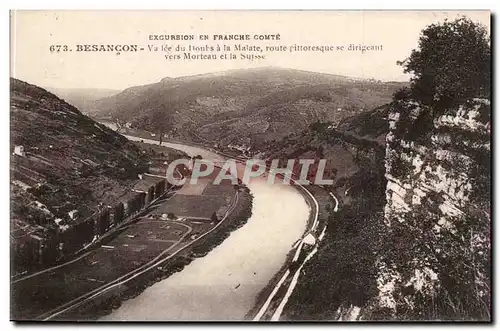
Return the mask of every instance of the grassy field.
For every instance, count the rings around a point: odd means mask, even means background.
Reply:
[[[251,205],[251,199],[246,189],[238,193],[232,185],[212,185],[210,178],[195,189],[189,188],[177,190],[171,197],[159,201],[143,213],[137,221],[124,227],[97,247],[73,262],[52,270],[12,284],[12,294],[11,317],[16,320],[34,319],[62,305],[91,291],[96,291],[112,281],[137,269],[149,266],[149,262],[159,256],[165,257],[179,250],[176,256],[145,274],[153,273],[153,279],[159,278],[154,273],[161,269],[162,277],[174,272],[197,256],[203,255],[225,238],[229,231],[238,227],[248,218]],[[219,221],[212,219],[213,214],[223,215],[230,208],[234,208],[233,212],[214,234],[200,240],[198,238],[216,226]],[[70,311],[61,318],[75,318],[83,316],[92,306],[83,305],[81,310]],[[110,293],[118,295],[129,288],[128,283],[114,287]],[[133,288],[142,288],[149,277],[144,276],[144,281],[132,280]],[[237,192],[241,197],[235,205]],[[104,298],[109,294],[105,293]]]
[[[188,248],[182,250],[173,258],[163,262],[156,267],[141,275],[88,302],[85,303],[69,312],[63,314],[57,317],[57,320],[94,320],[109,313],[120,306],[123,301],[134,297],[138,295],[148,287],[180,271],[194,259],[205,255],[213,248],[220,244],[229,236],[231,232],[242,226],[248,219],[251,215],[252,198],[249,192],[246,188],[240,188],[239,197],[237,202],[234,206],[231,213],[223,223],[219,226],[218,230],[213,232],[199,240]],[[208,229],[212,228],[212,223],[196,219],[185,218],[182,222],[192,226],[193,230],[185,240],[194,240]]]

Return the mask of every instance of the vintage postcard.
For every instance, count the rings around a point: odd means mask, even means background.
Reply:
[[[10,248],[10,319],[16,321],[352,321],[464,321],[491,322],[491,25],[490,11],[10,11]]]

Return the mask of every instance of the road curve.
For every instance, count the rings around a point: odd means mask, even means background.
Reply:
[[[117,226],[113,228],[108,230],[108,232],[102,235],[97,241],[91,244],[95,244],[101,241],[107,237],[113,234],[117,231],[122,229],[128,226],[136,220],[139,215],[150,208],[156,203],[164,198],[167,194],[171,192],[172,188],[169,188],[159,197],[151,201],[151,202],[146,208],[135,214],[128,217],[122,223]],[[42,270],[26,275],[13,279],[11,279],[11,285],[31,278],[54,270],[73,263],[76,262],[85,257],[93,252],[93,249],[91,249],[83,254],[78,256],[71,260],[65,262]],[[80,250],[81,251],[86,250],[88,246]]]
[[[210,230],[189,243],[181,247],[166,257],[162,258],[163,254],[171,250],[170,248],[161,253],[151,261],[132,271],[103,286],[85,294],[53,310],[38,317],[37,319],[41,319],[45,321],[52,319],[63,313],[75,308],[88,301],[93,299],[106,292],[131,280],[156,267],[188,247],[200,240],[214,231],[221,225],[230,214],[238,202],[238,192],[235,192],[235,197],[232,204],[225,213],[224,216],[216,226]]]
[[[318,238],[318,239],[314,248],[306,257],[294,274],[290,283],[284,296],[271,318],[271,321],[278,321],[288,300],[297,284],[300,273],[303,267],[317,252],[319,243],[321,242],[326,232],[326,224]],[[279,289],[290,274],[290,270],[288,268],[274,288],[252,321],[260,321],[260,320],[266,312]],[[306,192],[307,192],[315,203],[316,211],[314,220],[310,230],[305,234],[312,233],[317,226],[318,222],[319,207],[317,201],[311,193],[301,185],[297,183]],[[303,247],[304,241],[306,236],[305,235],[297,246],[296,252],[292,261],[294,262],[298,260]],[[330,192],[330,196],[334,199],[335,203],[334,212],[337,212],[339,207],[339,202],[336,196]]]
[[[289,176],[285,175],[283,176],[288,179],[301,189],[311,200],[313,203],[313,221],[310,229],[305,232],[302,238],[298,243],[296,252],[293,261],[297,260],[303,248],[305,239],[308,235],[313,233],[316,229],[319,223],[318,217],[319,215],[319,205],[312,193],[301,184]],[[294,275],[285,295],[283,299],[272,317],[273,321],[279,320],[283,309],[287,302],[297,283],[298,278],[302,269],[306,262],[312,258],[317,251],[318,242],[313,250],[304,260]],[[253,320],[254,321],[259,321],[265,313],[279,289],[290,274],[289,268],[287,269],[274,288]],[[214,153],[235,159],[238,163],[244,163],[248,160],[242,157],[238,158],[210,148],[207,149],[213,153]],[[334,208],[334,212],[338,212],[339,203],[338,199],[330,191],[330,194],[336,203]],[[326,231],[326,225],[320,236],[322,239]],[[268,166],[267,170],[270,170]]]
[[[302,234],[301,239],[297,240],[297,246],[296,256],[298,257],[304,246],[304,241],[306,237],[316,231],[319,223],[318,219],[319,209],[318,203],[314,197],[303,185],[299,185],[296,181],[295,183],[298,187],[296,189],[303,192],[302,196],[310,207],[309,225],[309,229],[306,229]],[[235,160],[239,163],[245,163],[248,158],[240,157],[235,157],[206,146],[193,146],[188,143],[182,142],[181,144],[165,142],[161,145],[179,150],[178,146],[183,145],[192,146],[193,151],[188,151],[188,154],[199,154],[206,158],[224,161],[226,160],[223,158],[230,158]],[[262,314],[266,312],[268,306],[279,289],[287,279],[289,277],[294,275],[296,280],[298,277],[298,273],[291,274],[290,270],[287,270],[284,275],[276,286],[266,302],[260,311]],[[131,136],[125,136],[131,140],[142,140],[143,142],[157,144],[160,142],[146,138],[145,139]],[[294,286],[289,286],[289,292],[293,291]],[[283,306],[287,303],[285,302],[283,302]],[[218,156],[215,158],[211,157],[213,156]],[[259,318],[254,319],[259,321]],[[206,153],[207,157],[204,156]]]

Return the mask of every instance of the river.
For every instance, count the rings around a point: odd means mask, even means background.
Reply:
[[[121,306],[110,314],[101,320],[139,321],[194,320],[243,320],[245,315],[254,307],[258,295],[284,263],[286,257],[292,246],[303,234],[307,225],[310,209],[301,194],[292,186],[276,183],[272,185],[267,184],[265,178],[258,178],[247,185],[253,197],[252,215],[245,225],[231,233],[229,237],[203,257],[195,259],[180,272],[173,274],[168,278],[153,285],[134,298],[123,302]],[[204,159],[222,161],[223,157],[201,148],[178,144],[163,142],[163,146],[181,150],[192,156],[200,154]],[[142,140],[146,143],[158,144],[157,141],[127,136],[130,140]]]

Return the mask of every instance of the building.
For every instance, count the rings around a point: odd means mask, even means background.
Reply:
[[[16,145],[14,148],[14,153],[12,154],[24,157],[26,156],[24,149],[25,148],[21,145]]]
[[[68,214],[70,218],[70,219],[75,220],[78,216],[78,210],[73,210],[69,212],[68,213]]]

